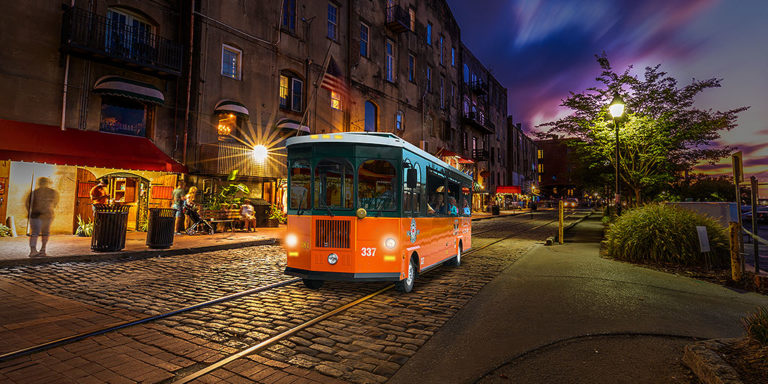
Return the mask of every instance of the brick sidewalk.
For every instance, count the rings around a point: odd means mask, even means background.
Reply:
[[[118,252],[94,252],[90,250],[91,238],[71,235],[54,235],[50,237],[47,248],[47,257],[41,258],[29,258],[29,236],[19,236],[15,238],[0,238],[0,267],[7,266],[45,263],[53,261],[72,261],[95,260],[135,257],[135,258],[156,256],[166,254],[177,254],[193,252],[200,252],[256,245],[281,240],[285,231],[285,225],[275,228],[257,228],[255,232],[222,232],[211,235],[176,235],[171,249],[152,249],[146,246],[146,232],[127,232],[125,248]],[[38,249],[40,246],[40,239],[38,239]]]

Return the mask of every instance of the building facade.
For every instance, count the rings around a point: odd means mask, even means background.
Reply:
[[[542,195],[549,199],[572,198],[580,198],[582,195],[581,184],[581,170],[580,165],[573,149],[568,145],[568,141],[576,139],[549,139],[545,140],[536,140],[537,147],[538,169],[540,180],[540,186]]]
[[[170,194],[178,175],[187,171],[175,158],[180,158],[182,148],[176,137],[184,130],[179,97],[182,81],[184,51],[180,41],[183,11],[181,1],[161,0],[150,3],[137,0],[103,0],[55,2],[43,0],[32,0],[5,4],[0,19],[0,88],[7,90],[0,97],[0,215],[12,217],[18,234],[27,233],[30,191],[47,182],[59,194],[51,229],[55,233],[72,233],[78,224],[78,216],[84,220],[93,219],[88,191],[98,177],[109,179],[110,199],[130,206],[128,229],[140,229],[146,225],[148,208],[170,206]],[[34,14],[34,22],[18,23],[29,18]]]
[[[535,141],[526,135],[522,128],[521,123],[514,123],[512,116],[508,116],[507,121],[509,132],[509,137],[507,151],[510,157],[506,170],[508,179],[512,186],[516,186],[520,188],[520,194],[524,195],[533,196],[538,195],[539,187],[541,180],[538,170],[539,166],[539,156],[541,152]]]

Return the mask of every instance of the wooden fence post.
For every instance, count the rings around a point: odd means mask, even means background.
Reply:
[[[739,222],[729,222],[730,248],[731,263],[732,275],[732,279],[739,282],[742,278],[742,268],[740,247],[741,233]]]

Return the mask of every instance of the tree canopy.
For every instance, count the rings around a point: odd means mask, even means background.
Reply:
[[[595,56],[602,72],[596,79],[601,85],[589,88],[583,93],[571,93],[560,105],[571,109],[571,114],[559,120],[540,125],[548,129],[544,137],[571,137],[578,138],[571,145],[575,146],[579,156],[592,172],[606,175],[614,173],[616,142],[616,123],[619,130],[619,175],[621,183],[631,189],[637,202],[653,192],[657,192],[679,178],[681,174],[699,163],[708,161],[712,163],[731,153],[732,148],[717,144],[722,132],[735,128],[738,114],[749,107],[741,107],[724,111],[703,110],[694,106],[695,96],[707,89],[720,87],[721,79],[693,80],[688,86],[678,87],[678,81],[660,69],[660,64],[652,67],[646,67],[642,77],[630,74],[632,65],[620,73],[615,72],[605,54]],[[608,111],[608,106],[615,93],[619,93],[626,104],[624,115],[614,122]]]

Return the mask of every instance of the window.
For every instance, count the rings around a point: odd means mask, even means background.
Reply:
[[[364,131],[369,132],[377,132],[377,106],[370,101],[365,101],[365,114],[364,127]]]
[[[413,55],[409,54],[408,61],[408,79],[411,83],[415,81],[415,59]]]
[[[342,106],[341,97],[340,93],[339,93],[335,91],[331,91],[331,107],[334,109],[338,110],[342,110]]]
[[[409,9],[410,23],[410,30],[413,32],[415,32],[416,28],[416,19],[415,10],[412,8]]]
[[[463,145],[462,147],[465,151],[468,147],[468,136],[467,132],[463,132]]]
[[[540,173],[544,173],[544,165],[543,163],[539,163],[538,166],[538,172]]]
[[[148,105],[135,100],[121,97],[102,95],[101,114],[101,120],[99,130],[103,132],[116,133],[135,136],[147,137],[147,128],[151,123],[152,107]]]
[[[427,84],[427,91],[430,92],[432,91],[432,70],[431,66],[427,66],[426,74]]]
[[[456,104],[456,92],[455,94],[456,84],[454,83],[451,84],[450,99],[450,103],[455,106]]]
[[[106,28],[106,37],[104,41],[106,51],[111,52],[115,52],[124,57],[131,58],[140,58],[155,47],[155,43],[153,34],[154,30],[153,26],[138,16],[126,11],[114,9],[109,9],[107,13]]]
[[[360,55],[364,57],[368,57],[369,55],[368,51],[369,41],[369,28],[365,23],[361,23],[360,46]]]
[[[414,169],[416,172],[417,187],[413,188],[408,188],[407,183],[403,182],[403,211],[412,214],[412,216],[419,216],[421,209],[421,181],[420,168],[418,164],[414,164],[406,163],[404,168],[407,172],[408,169]]]
[[[539,149],[538,151],[537,149],[537,158],[539,159],[543,159],[543,150]]]
[[[439,59],[440,65],[444,65],[444,37],[441,35],[439,38]]]
[[[445,202],[446,188],[446,181],[444,176],[428,168],[426,182],[427,198],[427,216],[440,216],[448,214]]]
[[[238,120],[236,115],[230,113],[228,114],[218,114],[217,116],[218,122],[217,127],[218,141],[226,141],[232,136],[236,135],[238,130]]]
[[[463,67],[463,78],[465,83],[469,83],[469,69],[467,64],[465,63]]]
[[[289,178],[290,176],[290,195],[289,208],[300,210],[309,208],[311,185],[311,168],[308,160],[302,160],[294,160],[292,164],[291,163]]]
[[[291,74],[280,74],[280,87],[279,91],[280,103],[280,108],[287,109],[297,112],[302,112],[303,108],[303,81]]]
[[[431,35],[432,37],[432,24],[430,23],[427,24],[426,35],[426,43],[431,46],[432,44]]]
[[[386,40],[386,45],[385,49],[386,53],[386,77],[387,81],[391,82],[395,82],[395,64],[394,47],[394,43],[390,40]]]
[[[451,66],[454,67],[455,67],[455,48],[453,47],[451,47]]]
[[[224,44],[222,47],[222,62],[221,73],[223,76],[235,79],[240,79],[241,53],[239,49]]]
[[[399,131],[403,130],[403,115],[404,115],[402,111],[397,111],[396,115],[395,116],[395,127],[396,131]]]
[[[337,208],[344,209],[352,209],[353,201],[353,191],[354,175],[352,166],[347,160],[341,159],[324,159],[319,161],[315,169],[314,176],[314,205],[315,209]]]
[[[335,41],[337,40],[338,16],[338,7],[332,4],[328,4],[328,16],[327,37]]]
[[[282,27],[292,33],[295,32],[296,12],[296,0],[283,0],[283,12]]]
[[[394,188],[397,180],[396,168],[390,162],[385,160],[371,159],[362,163],[358,171],[358,193],[359,207],[371,211],[393,211],[397,209],[396,197]]]
[[[542,177],[540,174],[538,177],[538,182],[541,183],[542,181]]]
[[[440,107],[441,109],[445,109],[445,88],[444,84],[445,80],[443,76],[441,76],[440,79],[439,87],[440,99]]]

